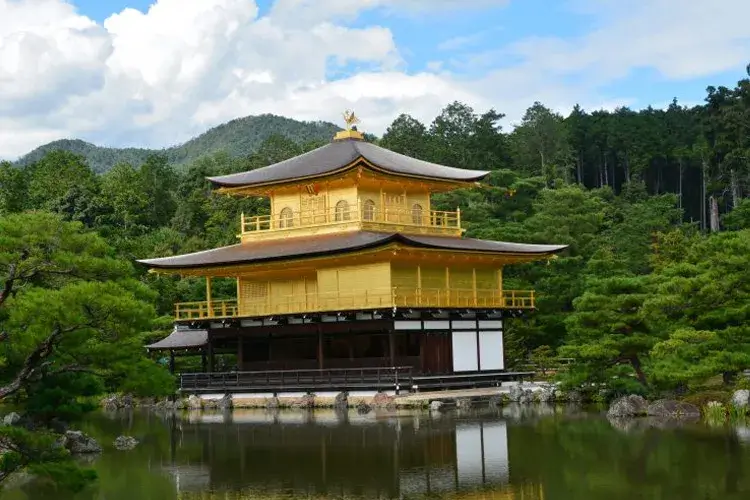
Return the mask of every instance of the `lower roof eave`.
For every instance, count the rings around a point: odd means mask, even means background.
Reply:
[[[337,233],[307,237],[287,238],[251,243],[238,244],[204,251],[162,258],[137,260],[157,272],[173,272],[257,264],[296,259],[346,254],[359,251],[384,247],[390,244],[397,243],[416,248],[474,253],[480,255],[504,255],[521,257],[527,260],[537,260],[552,256],[566,249],[568,245],[549,245],[527,244],[442,236],[428,236],[397,233],[383,233],[368,231],[353,231],[344,233]]]

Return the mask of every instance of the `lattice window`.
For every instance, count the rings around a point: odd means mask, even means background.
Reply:
[[[293,213],[290,207],[286,207],[281,210],[279,218],[279,228],[289,228],[293,227]]]
[[[370,221],[374,220],[375,211],[376,207],[375,202],[369,199],[364,202],[363,207],[363,220]]]
[[[419,204],[414,204],[412,207],[412,223],[417,225],[421,225],[422,223],[423,213],[423,209],[421,205]]]
[[[349,203],[345,200],[341,200],[336,203],[335,208],[335,221],[337,222],[350,220]]]

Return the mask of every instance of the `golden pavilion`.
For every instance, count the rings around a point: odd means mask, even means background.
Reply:
[[[534,290],[507,290],[502,283],[504,266],[549,258],[566,246],[511,243],[464,238],[460,208],[453,212],[432,210],[431,194],[474,186],[490,173],[443,166],[399,154],[370,143],[351,125],[357,118],[347,114],[347,129],[339,132],[329,144],[299,156],[263,168],[209,179],[219,192],[242,197],[268,197],[271,215],[241,217],[238,244],[189,254],[139,261],[155,272],[206,278],[206,301],[175,304],[175,329],[167,338],[148,347],[174,355],[194,353],[203,355],[204,367],[202,374],[182,374],[183,390],[258,391],[332,389],[403,389],[418,382],[423,386],[493,380],[504,375],[503,319],[535,309]],[[213,278],[236,279],[236,297],[213,297]],[[237,358],[230,370],[216,371],[215,356],[224,353]]]

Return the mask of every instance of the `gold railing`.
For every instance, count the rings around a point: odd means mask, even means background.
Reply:
[[[316,312],[330,312],[398,307],[403,308],[490,308],[531,309],[535,307],[534,290],[514,290],[414,288],[397,287],[376,289],[304,294],[272,297],[244,301],[238,306],[235,300],[200,302],[178,303],[175,308],[177,320],[209,318],[249,317],[278,314],[296,314]]]
[[[238,317],[238,306],[236,300],[212,300],[211,302],[205,301],[179,303],[175,304],[175,317],[178,319],[190,319],[234,317]]]
[[[364,228],[386,225],[398,225],[401,229],[418,228],[434,229],[438,233],[461,233],[461,220],[460,209],[454,212],[429,210],[390,206],[380,209],[358,203],[342,208],[332,207],[326,210],[288,211],[280,214],[257,216],[249,216],[241,215],[241,228],[242,234],[276,231],[286,231],[300,228],[319,227],[352,223],[361,223]]]

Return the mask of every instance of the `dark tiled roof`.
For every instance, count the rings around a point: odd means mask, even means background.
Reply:
[[[152,350],[182,349],[200,347],[206,345],[208,341],[208,332],[204,330],[181,329],[175,328],[170,335],[155,343],[146,346],[147,349]]]
[[[476,181],[486,176],[489,172],[449,167],[412,158],[361,140],[347,139],[334,141],[326,145],[296,157],[265,167],[245,172],[229,175],[209,178],[216,186],[225,187],[250,186],[326,175],[338,171],[351,164],[360,157],[388,172],[401,175],[456,181]]]
[[[393,242],[400,242],[410,246],[437,249],[470,251],[488,253],[504,253],[538,255],[552,254],[563,250],[568,246],[562,245],[542,245],[501,242],[463,238],[407,235],[399,233],[381,233],[365,231],[349,232],[307,237],[299,237],[240,244],[194,253],[162,258],[142,260],[138,262],[156,269],[175,269],[262,262],[300,257],[310,257],[355,251],[368,248],[375,248]]]

